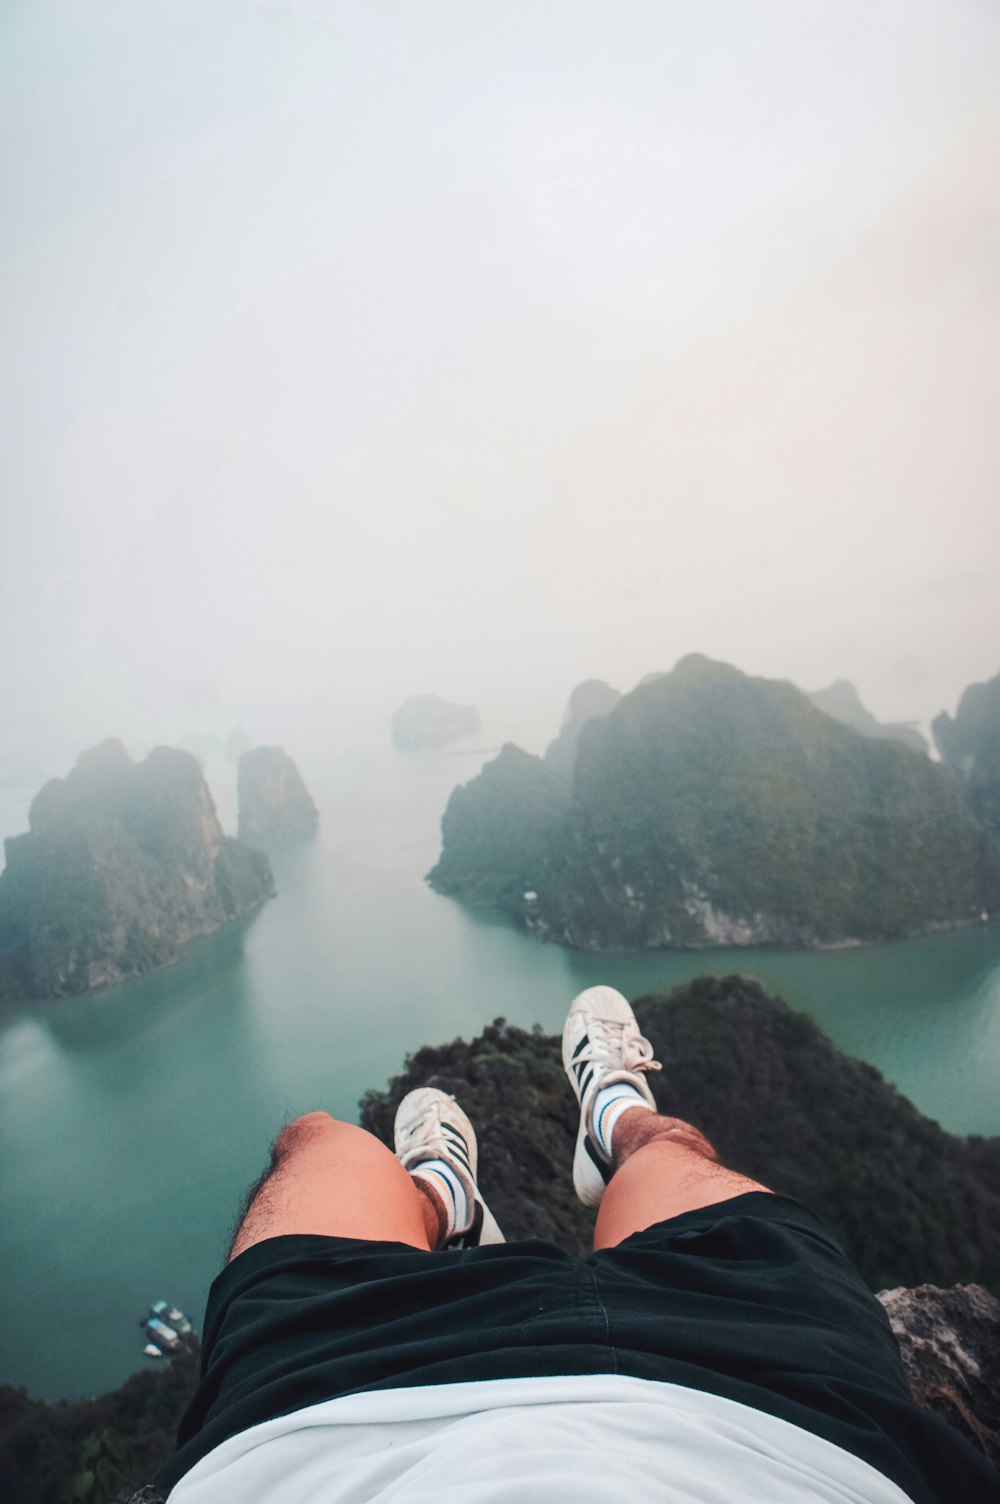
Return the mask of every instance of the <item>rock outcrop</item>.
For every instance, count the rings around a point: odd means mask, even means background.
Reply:
[[[267,857],[223,835],[200,765],[192,753],[160,746],[136,765],[120,741],[111,740],[83,754],[68,777],[47,782],[31,804],[28,833],[5,841],[7,868],[0,877],[0,995],[45,998],[76,994],[141,974],[178,957],[185,945],[258,906],[274,889]]]
[[[1000,1301],[980,1285],[972,1284],[943,1289],[930,1285],[881,1291],[879,1297],[886,1310],[900,1348],[910,1388],[918,1404],[935,1413],[966,1436],[1000,1469]]]
[[[538,758],[506,743],[497,757],[469,784],[454,790],[442,820],[443,848],[440,860],[428,878],[432,886],[444,893],[459,893],[470,901],[494,904],[512,913],[527,915],[537,899],[536,886],[545,881],[554,852],[558,852],[571,807],[564,779]]]
[[[318,830],[319,813],[292,758],[281,747],[258,747],[240,756],[238,771],[238,837],[252,845],[311,836]]]
[[[587,723],[610,713],[621,699],[621,693],[600,679],[589,679],[576,686],[571,694],[558,737],[548,747],[544,759],[549,768],[568,777],[572,776],[580,733]]]
[[[397,748],[408,751],[437,748],[459,738],[479,731],[481,726],[479,714],[475,707],[455,704],[434,695],[418,695],[407,699],[394,714],[392,721],[392,740]]]
[[[987,682],[970,686],[963,692],[955,719],[943,711],[932,723],[933,734],[943,761],[957,771],[963,780],[970,809],[995,846],[1000,848],[1000,674]]]
[[[928,751],[927,741],[915,725],[908,723],[882,723],[868,711],[861,701],[855,686],[849,680],[839,679],[825,689],[808,693],[808,699],[827,715],[851,727],[861,735],[877,739],[887,739],[897,741],[925,755]]]
[[[831,719],[791,684],[751,677],[695,654],[622,698],[611,712],[586,724],[579,738],[571,788],[538,759],[509,747],[475,779],[454,793],[444,814],[442,856],[428,878],[436,890],[467,900],[492,902],[542,938],[585,950],[766,944],[829,945],[891,939],[976,920],[1000,907],[1000,862],[966,807],[954,774],[893,741],[870,739]]]

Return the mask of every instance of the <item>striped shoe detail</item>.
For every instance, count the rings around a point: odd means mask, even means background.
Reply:
[[[394,1127],[394,1147],[397,1158],[411,1174],[419,1172],[421,1166],[438,1159],[465,1191],[470,1210],[468,1226],[457,1230],[445,1246],[459,1248],[501,1243],[505,1240],[477,1185],[478,1146],[473,1125],[452,1095],[433,1087],[421,1087],[406,1094],[397,1110]],[[430,1169],[437,1183],[448,1184],[444,1173]],[[452,1188],[447,1186],[454,1203],[455,1197]]]

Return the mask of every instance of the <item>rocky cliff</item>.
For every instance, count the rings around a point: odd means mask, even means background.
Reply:
[[[995,847],[1000,848],[1000,673],[989,681],[968,687],[963,694],[954,720],[944,711],[933,721],[932,730],[943,761],[956,770],[963,781],[969,807]]]
[[[47,782],[31,805],[28,833],[5,841],[7,868],[0,877],[0,996],[53,997],[75,994],[132,977],[177,958],[186,943],[253,909],[274,890],[267,857],[223,835],[199,762],[190,752],[160,747],[136,765],[120,741],[111,740],[83,754],[68,777]]]
[[[571,804],[566,781],[541,760],[508,743],[471,783],[456,789],[449,800],[442,822],[443,848],[440,861],[430,875],[430,884],[442,892],[457,893],[471,900],[493,904],[517,914],[534,901],[533,887],[546,883],[565,836]]]
[[[902,1288],[880,1292],[879,1297],[886,1310],[899,1346],[910,1387],[916,1401],[962,1433],[1000,1469],[1000,1301],[979,1285],[960,1285],[946,1289],[926,1284],[912,1289]]]
[[[244,753],[238,761],[238,837],[250,845],[310,836],[318,829],[319,813],[292,758],[281,747],[260,747]]]
[[[862,735],[878,739],[895,740],[925,755],[929,749],[926,740],[916,727],[908,723],[882,723],[868,711],[861,701],[856,688],[850,681],[841,679],[822,690],[809,693],[811,702],[829,716],[851,727]]]
[[[406,751],[436,748],[463,736],[477,732],[480,728],[480,717],[475,707],[451,703],[435,695],[417,695],[406,700],[395,713],[392,720],[392,738],[395,746]]]
[[[955,775],[894,741],[865,738],[821,712],[792,684],[749,677],[731,667],[694,655],[625,696],[611,712],[581,727],[571,788],[538,759],[509,747],[473,781],[453,794],[442,822],[442,854],[428,881],[442,893],[494,904],[541,937],[581,949],[762,944],[823,945],[895,938],[977,919],[1000,906],[1000,863],[965,806]]]

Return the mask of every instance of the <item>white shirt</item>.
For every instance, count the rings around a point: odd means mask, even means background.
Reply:
[[[171,1491],[168,1504],[516,1504],[807,1504],[912,1504],[900,1488],[867,1463],[809,1431],[729,1399],[667,1383],[611,1374],[479,1381],[365,1392],[333,1399],[262,1424],[230,1438],[199,1461]]]

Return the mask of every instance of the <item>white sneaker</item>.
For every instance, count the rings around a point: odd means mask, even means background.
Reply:
[[[565,1070],[580,1106],[580,1121],[573,1166],[574,1189],[584,1205],[598,1206],[612,1172],[610,1157],[603,1150],[593,1127],[593,1104],[599,1090],[618,1082],[628,1082],[655,1111],[655,1102],[644,1073],[662,1068],[654,1058],[652,1045],[641,1034],[630,1004],[619,992],[608,986],[595,986],[579,994],[572,1003],[563,1031],[562,1052]]]
[[[421,1164],[431,1160],[443,1160],[462,1184],[471,1213],[468,1225],[455,1230],[442,1247],[455,1248],[504,1243],[505,1239],[483,1198],[477,1184],[478,1146],[472,1123],[453,1096],[433,1087],[414,1089],[404,1097],[397,1110],[394,1125],[394,1147],[397,1158],[410,1173]]]

